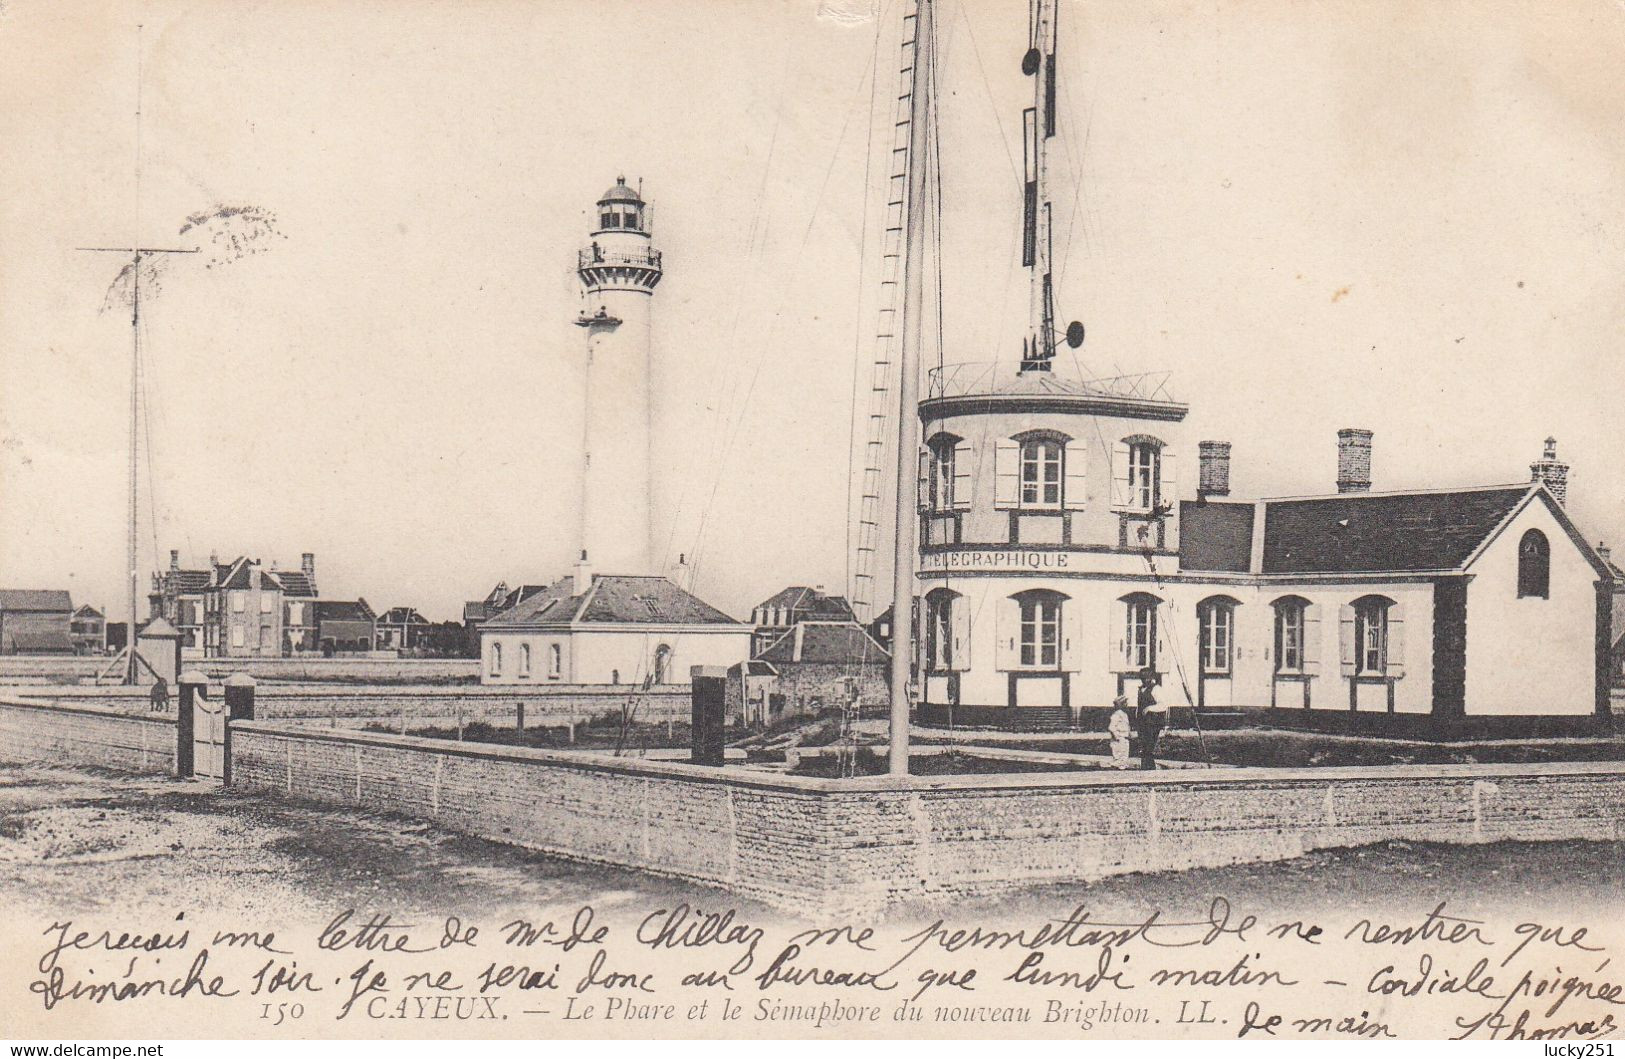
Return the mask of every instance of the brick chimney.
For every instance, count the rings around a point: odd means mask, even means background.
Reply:
[[[1556,438],[1548,437],[1544,443],[1543,457],[1538,461],[1531,464],[1531,482],[1543,483],[1560,505],[1566,504],[1566,490],[1569,465],[1558,460],[1556,452]]]
[[[1360,492],[1370,491],[1371,486],[1371,455],[1373,431],[1357,428],[1345,428],[1338,431],[1338,464],[1337,489],[1339,493]]]
[[[301,556],[301,569],[308,578],[314,580],[315,576],[315,557],[313,552],[304,552]]]
[[[1220,441],[1201,441],[1198,446],[1199,466],[1198,497],[1202,499],[1228,496],[1230,491],[1229,478],[1231,443]]]
[[[1611,564],[1611,549],[1605,542],[1599,541],[1595,550],[1605,565]]]

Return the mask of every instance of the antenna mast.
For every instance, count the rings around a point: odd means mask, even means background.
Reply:
[[[128,456],[128,524],[127,528],[128,620],[124,653],[109,670],[122,663],[124,684],[135,685],[138,681],[138,665],[144,665],[137,652],[135,639],[138,616],[139,583],[138,566],[138,430],[140,363],[140,286],[143,255],[167,253],[197,253],[198,249],[143,247],[137,242],[129,247],[79,247],[81,251],[125,253],[132,255],[131,266],[132,344],[130,378]],[[138,24],[135,128],[136,140],[134,176],[134,227],[138,234],[140,227],[140,190],[142,163],[141,140],[142,57],[141,48],[141,28]]]

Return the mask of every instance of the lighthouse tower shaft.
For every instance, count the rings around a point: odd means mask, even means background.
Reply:
[[[663,275],[660,252],[652,247],[649,210],[641,195],[621,178],[598,202],[590,244],[579,252],[577,273],[584,290],[583,312],[576,322],[586,331],[585,447],[580,542],[586,559],[599,573],[654,574],[662,556],[654,542],[652,510],[652,294]]]

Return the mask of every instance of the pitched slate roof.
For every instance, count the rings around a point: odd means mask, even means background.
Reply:
[[[1537,486],[1521,485],[1459,490],[1397,493],[1357,493],[1263,501],[1262,574],[1396,573],[1459,569]],[[1254,505],[1210,502],[1181,504],[1181,569],[1246,573],[1254,531]]]
[[[380,624],[429,624],[425,618],[413,607],[394,607],[385,612],[378,620]]]
[[[884,663],[890,656],[868,633],[862,626],[854,622],[809,621],[801,623],[786,632],[756,655],[754,659],[780,665],[787,663],[870,664]]]
[[[316,621],[351,621],[372,623],[374,615],[369,605],[363,600],[355,601],[316,601],[314,605]]]
[[[1198,501],[1181,503],[1179,513],[1180,563],[1182,569],[1210,571],[1247,572],[1250,567],[1255,505],[1248,503]]]
[[[73,608],[70,593],[65,590],[30,590],[0,589],[0,610],[16,612],[71,612]]]
[[[87,617],[95,617],[100,618],[105,616],[95,607],[88,604],[84,604],[77,608],[73,613],[74,618]]]
[[[209,570],[172,570],[164,572],[166,583],[178,594],[202,592],[210,586],[211,575]]]
[[[592,588],[586,595],[576,620],[589,623],[709,624],[737,624],[734,619],[663,577],[653,576],[598,575],[593,578]]]
[[[788,586],[756,606],[755,610],[779,608],[837,620],[854,620],[855,616],[849,603],[844,597],[827,595],[815,588],[807,586]]]
[[[535,593],[516,606],[490,619],[485,628],[544,623],[722,624],[737,624],[735,620],[663,577],[622,575],[594,575],[590,589],[580,596],[573,595],[573,578],[565,578]]]
[[[1266,507],[1263,561],[1263,573],[1373,572],[1442,570],[1459,568],[1531,491],[1528,486],[1444,492],[1381,494],[1345,494],[1327,498],[1270,501]]]
[[[281,584],[284,594],[295,597],[316,597],[315,585],[312,578],[301,570],[299,571],[274,571],[270,573],[272,577]]]

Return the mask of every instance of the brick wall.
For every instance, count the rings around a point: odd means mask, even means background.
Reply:
[[[1119,874],[1284,859],[1318,848],[1356,846],[1386,839],[1457,842],[1625,838],[1625,766],[1614,764],[1479,765],[1307,770],[1239,769],[1138,774],[1042,774],[833,781],[591,755],[494,748],[385,735],[310,730],[271,721],[234,727],[233,782],[250,790],[417,816],[485,837],[572,857],[715,883],[786,908],[832,914],[875,908],[895,899],[991,893],[1011,888]]]
[[[102,708],[74,707],[0,698],[0,761],[12,763],[44,762],[105,767],[144,773],[169,774],[175,770],[176,724],[173,717],[137,717]]]
[[[315,658],[185,658],[182,665],[199,669],[215,680],[242,671],[259,680],[301,681],[345,681],[412,684],[435,680],[477,682],[479,667],[478,659]],[[72,656],[0,656],[0,680],[35,678],[58,682],[92,677],[109,663],[109,658],[76,658]]]

